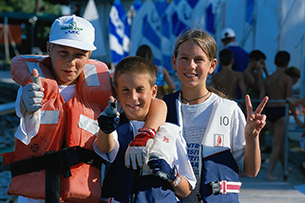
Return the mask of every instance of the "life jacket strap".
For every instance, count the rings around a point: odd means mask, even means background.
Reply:
[[[60,175],[62,171],[64,178],[71,177],[70,167],[77,164],[82,163],[86,163],[92,165],[100,170],[103,163],[107,166],[110,164],[103,159],[94,152],[85,148],[78,146],[73,147],[66,148],[56,151],[49,151],[45,152],[45,155],[18,161],[11,164],[10,167],[12,177],[28,173],[44,170],[46,171],[45,199],[46,203],[58,203],[60,196]]]
[[[64,169],[80,163],[86,163],[94,166],[99,169],[100,169],[103,162],[104,164],[108,163],[94,152],[85,148],[78,146],[66,148],[56,151],[49,151],[45,153],[45,155],[22,160],[15,162],[10,165],[10,169],[12,177],[24,174],[38,171],[50,168],[59,168]]]

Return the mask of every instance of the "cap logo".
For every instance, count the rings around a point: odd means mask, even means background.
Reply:
[[[65,26],[61,27],[61,30],[67,30],[67,32],[65,32],[66,34],[70,33],[71,34],[77,34],[79,35],[81,30],[82,32],[83,30],[83,28],[77,27],[77,22],[73,22],[68,25],[70,26]]]

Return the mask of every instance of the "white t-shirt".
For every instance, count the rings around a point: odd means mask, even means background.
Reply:
[[[212,93],[209,98],[203,102],[199,104],[193,105],[188,105],[181,103],[182,118],[183,124],[183,135],[187,143],[188,155],[194,171],[197,181],[195,188],[190,195],[180,202],[187,203],[194,203],[199,201],[196,195],[199,191],[200,185],[199,187],[200,182],[199,180],[200,172],[199,163],[201,158],[200,151],[200,143],[201,143],[211,114],[213,101],[217,98]]]
[[[213,108],[213,105],[219,97],[217,94],[212,93],[210,97],[202,103],[195,105],[188,105],[181,103],[181,110],[183,131],[183,135],[187,143],[188,151],[188,155],[190,159],[195,174],[197,179],[197,183],[195,188],[190,195],[181,201],[183,203],[191,203],[198,202],[197,194],[200,188],[200,174],[201,170],[199,162],[202,157],[202,154],[200,154],[200,147],[203,139],[215,139],[212,137],[204,137],[210,119]],[[243,157],[245,145],[244,130],[244,115],[238,106],[233,105],[232,108],[235,108],[233,112],[232,119],[233,127],[230,131],[230,136],[232,141],[229,146],[231,150],[233,156],[236,162],[241,169],[243,168]],[[211,122],[218,122],[216,118],[216,120]]]

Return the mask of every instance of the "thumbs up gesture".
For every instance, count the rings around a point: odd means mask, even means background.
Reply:
[[[22,105],[24,105],[26,112],[34,112],[42,108],[42,103],[44,96],[43,89],[41,84],[41,80],[37,70],[35,69],[33,69],[32,74],[32,83],[30,83],[26,85],[22,88],[21,103],[21,108],[22,110]]]
[[[108,100],[108,105],[100,115],[98,119],[99,126],[102,131],[106,134],[109,134],[113,132],[119,124],[120,120],[119,116],[119,112],[117,110],[117,100],[110,96]]]

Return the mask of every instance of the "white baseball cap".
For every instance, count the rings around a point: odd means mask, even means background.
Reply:
[[[63,16],[57,19],[53,22],[49,36],[49,42],[55,44],[77,48],[82,50],[91,51],[95,50],[97,48],[94,46],[95,36],[95,30],[91,23],[85,19],[74,15],[70,16]]]
[[[226,28],[222,30],[221,35],[221,39],[230,38],[231,38],[235,37],[235,33],[233,29],[229,28]]]

